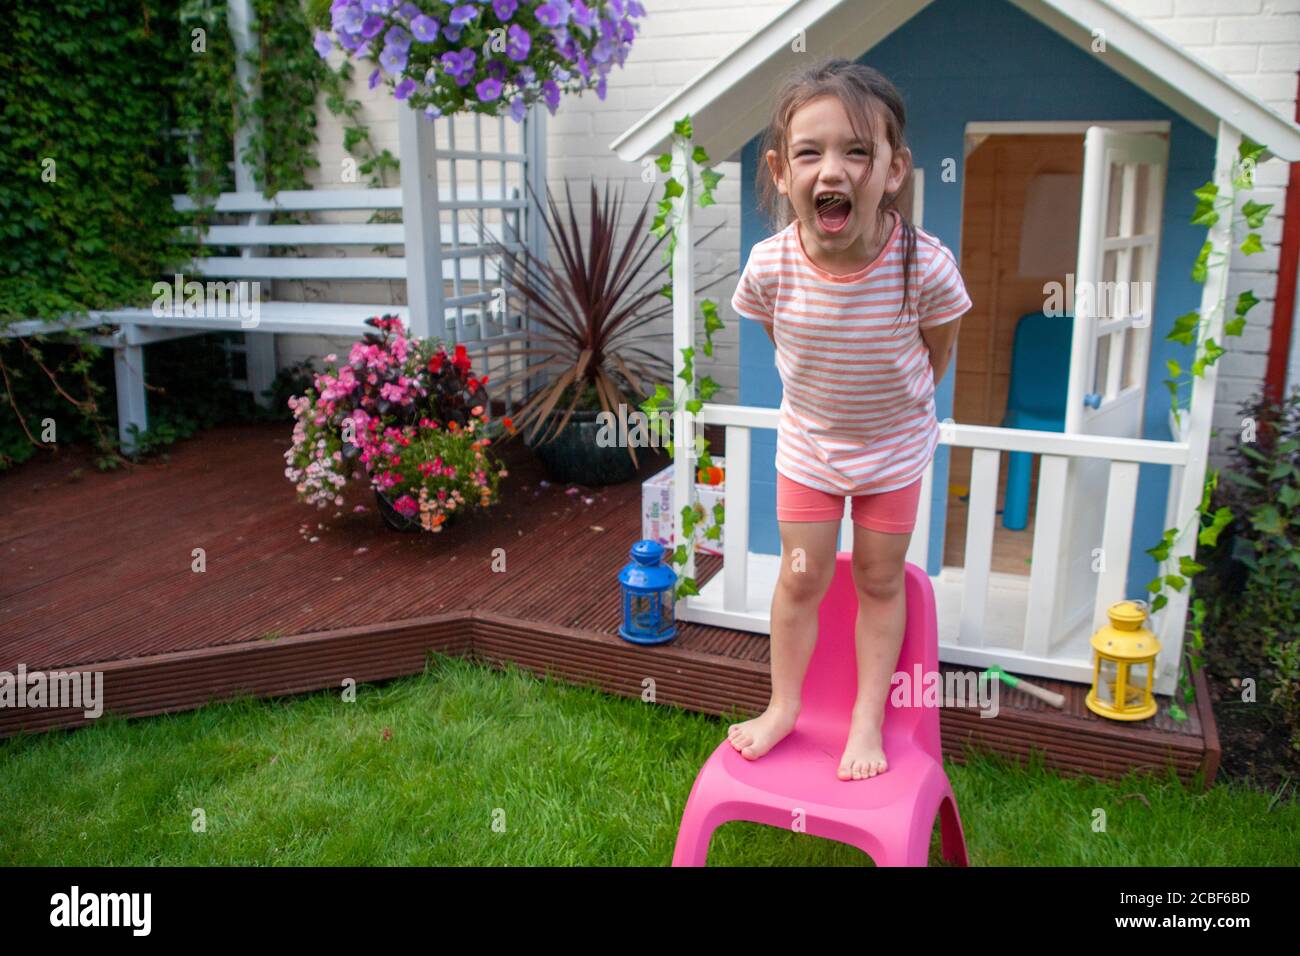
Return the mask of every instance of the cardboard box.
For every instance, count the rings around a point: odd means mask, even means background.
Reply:
[[[675,547],[674,532],[674,516],[672,504],[672,485],[675,463],[643,482],[642,490],[642,538],[657,541],[671,551]],[[704,509],[704,518],[695,528],[695,543],[697,553],[721,555],[725,531],[721,531],[717,541],[705,537],[705,532],[715,524],[713,510],[714,504],[724,503],[725,484],[709,485],[696,481],[695,486],[697,499]],[[713,458],[714,464],[725,470],[725,459],[719,456]]]

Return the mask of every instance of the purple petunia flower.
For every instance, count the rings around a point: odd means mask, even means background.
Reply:
[[[598,98],[603,101],[606,95],[606,77],[603,72],[600,76],[595,88]]]
[[[328,32],[322,30],[318,30],[315,35],[314,46],[316,50],[321,58],[326,58],[333,48],[333,42]]]
[[[530,66],[525,65],[519,68],[517,76],[520,82],[524,84],[530,84],[534,82],[536,78],[536,71]]]
[[[368,81],[369,89],[373,90],[379,83],[381,79],[381,69],[375,69],[370,76]]]
[[[351,4],[335,12],[333,22],[336,32],[360,33],[365,18],[359,5]]]
[[[385,14],[391,11],[397,0],[362,0],[362,6],[368,13]]]
[[[415,38],[421,42],[432,42],[436,41],[439,29],[439,25],[437,21],[421,13],[410,21],[411,31]]]
[[[562,0],[552,0],[535,9],[534,13],[540,23],[545,26],[554,28],[562,25],[567,21],[568,13],[567,4]]]
[[[596,15],[594,11],[590,10],[582,0],[574,0],[572,7],[572,19],[575,25],[585,28],[589,30],[594,26],[596,19]]]
[[[380,66],[389,73],[395,75],[401,74],[405,68],[408,60],[408,55],[405,50],[385,46],[379,57]]]
[[[463,26],[476,18],[480,12],[478,8],[471,4],[465,4],[454,7],[449,16],[449,22],[454,25]]]
[[[443,36],[450,42],[458,42],[464,27],[459,25],[447,24],[442,29]]]
[[[366,39],[371,39],[379,33],[385,25],[385,21],[383,17],[376,15],[371,15],[366,18],[362,25],[360,33]]]
[[[403,51],[408,51],[411,43],[411,34],[407,32],[404,28],[398,25],[392,25],[385,35],[385,43],[387,47]]]
[[[480,100],[486,102],[495,100],[499,98],[502,90],[502,83],[498,80],[493,78],[489,78],[482,81],[476,85],[475,90]]]
[[[394,92],[394,97],[399,100],[404,100],[416,89],[417,85],[413,79],[409,78],[403,78],[396,86]]]
[[[508,22],[517,8],[517,0],[492,0],[492,6],[498,18],[502,22]]]
[[[441,61],[444,70],[451,75],[457,86],[464,86],[469,82],[474,72],[476,60],[476,55],[473,49],[464,49],[458,52],[452,51],[443,54]]]
[[[522,97],[516,96],[511,100],[509,108],[509,114],[516,123],[522,122],[526,115],[527,111],[527,107]]]
[[[550,79],[543,83],[541,88],[544,99],[550,113],[554,115],[558,106],[560,98],[560,92],[556,83]]]
[[[487,63],[485,72],[490,77],[503,82],[506,78],[506,66],[502,61],[496,60],[492,60]]]
[[[508,57],[517,62],[525,60],[531,48],[531,37],[527,30],[517,24],[512,24],[507,33],[507,43],[506,52]]]
[[[427,119],[432,120],[442,116],[442,111],[437,105],[430,104],[425,109],[424,114]]]
[[[408,2],[402,3],[398,10],[398,15],[409,24],[423,14],[418,6],[408,0]]]

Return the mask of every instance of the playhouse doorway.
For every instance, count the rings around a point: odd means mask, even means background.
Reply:
[[[1051,127],[1017,129],[1018,124],[971,124],[966,134],[960,268],[974,305],[963,320],[955,362],[953,418],[958,423],[997,427],[1006,421],[1013,370],[1013,340],[1020,317],[1043,310],[1046,283],[1065,283],[1077,257],[1085,130],[1053,131]],[[1039,463],[1035,458],[1030,477],[1027,514],[1023,529],[1013,530],[1003,524],[1009,470],[1006,455],[999,470],[998,511],[995,525],[991,571],[1029,576]],[[964,563],[972,451],[955,447],[951,451],[943,565],[961,567]],[[1049,326],[1063,350],[1057,362],[1068,365],[1072,320],[1062,316]],[[1033,386],[1059,391],[1063,402],[1067,384],[1065,376],[1038,376]],[[1016,373],[1024,376],[1027,364],[1017,364]]]
[[[1112,350],[1108,326],[1132,326],[1134,317],[1144,313],[1149,326],[1150,302],[1121,311],[1103,306],[1104,316],[1122,318],[1099,325],[1090,310],[1088,331],[1086,350],[1073,356],[1072,338],[1078,341],[1072,300],[1063,305],[1067,315],[1053,309],[1072,296],[1081,233],[1086,229],[1090,243],[1105,235],[1107,248],[1095,280],[1127,282],[1133,262],[1134,273],[1152,277],[1156,238],[1138,233],[1157,231],[1168,133],[1167,122],[1124,121],[1120,122],[1016,122],[970,123],[966,126],[960,266],[974,305],[962,323],[955,363],[953,418],[957,423],[1064,431],[1068,391],[1088,381],[1101,394],[1086,396],[1113,409],[1121,362],[1125,387],[1121,397],[1131,398],[1145,380],[1145,332],[1124,335]],[[1037,456],[1005,455],[999,471],[991,571],[1029,576],[1041,458]],[[955,447],[951,452],[943,565],[961,567],[964,561],[972,451]],[[1081,229],[1085,165],[1093,178],[1089,217]],[[1026,466],[1012,494],[1010,457]],[[1137,436],[1141,432],[1122,428],[1100,433]],[[1136,253],[1116,251],[1130,245]]]

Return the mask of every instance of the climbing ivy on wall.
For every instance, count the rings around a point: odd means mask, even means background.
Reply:
[[[180,240],[179,226],[210,221],[212,200],[233,187],[234,133],[245,116],[256,119],[245,153],[258,187],[268,196],[282,189],[308,189],[308,171],[317,167],[316,104],[320,98],[345,121],[345,148],[359,159],[358,170],[374,186],[385,186],[384,173],[398,168],[395,156],[376,149],[362,120],[360,103],[347,97],[351,64],[333,71],[312,47],[311,18],[328,17],[328,5],[311,12],[302,3],[252,0],[258,44],[247,56],[261,94],[250,101],[240,92],[227,0],[17,0],[6,23],[9,35],[0,52],[0,228],[7,254],[0,258],[0,324],[150,303],[156,278],[182,268],[198,249]],[[0,402],[13,415],[0,428],[0,465],[25,458],[41,442],[38,424],[48,418],[49,404],[32,398],[34,388],[48,388],[85,420],[62,434],[96,434],[102,465],[116,463],[116,428],[104,418],[105,364],[85,333],[70,333],[74,348],[53,362],[42,338],[0,342]],[[174,212],[171,196],[184,192],[201,208],[196,218]]]
[[[15,0],[5,20],[6,40],[0,47],[0,218],[5,254],[0,259],[0,323],[140,301],[161,266],[176,258],[170,243],[178,218],[172,213],[171,194],[182,186],[182,155],[175,142],[159,134],[171,121],[166,107],[173,99],[181,65],[176,5],[160,0]]]

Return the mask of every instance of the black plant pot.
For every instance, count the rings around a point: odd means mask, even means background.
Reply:
[[[375,495],[379,512],[388,528],[401,532],[413,532],[422,530],[418,514],[408,518],[395,509],[386,496],[376,490]],[[462,511],[458,510],[446,512],[446,518],[441,527],[445,530],[454,523]]]
[[[620,483],[634,479],[638,469],[632,461],[627,448],[616,445],[604,447],[596,443],[601,426],[597,419],[599,412],[594,410],[575,410],[562,431],[551,440],[544,440],[563,416],[563,410],[551,414],[542,426],[536,439],[526,436],[526,442],[542,460],[551,481],[595,486]],[[533,432],[530,425],[527,436]]]

